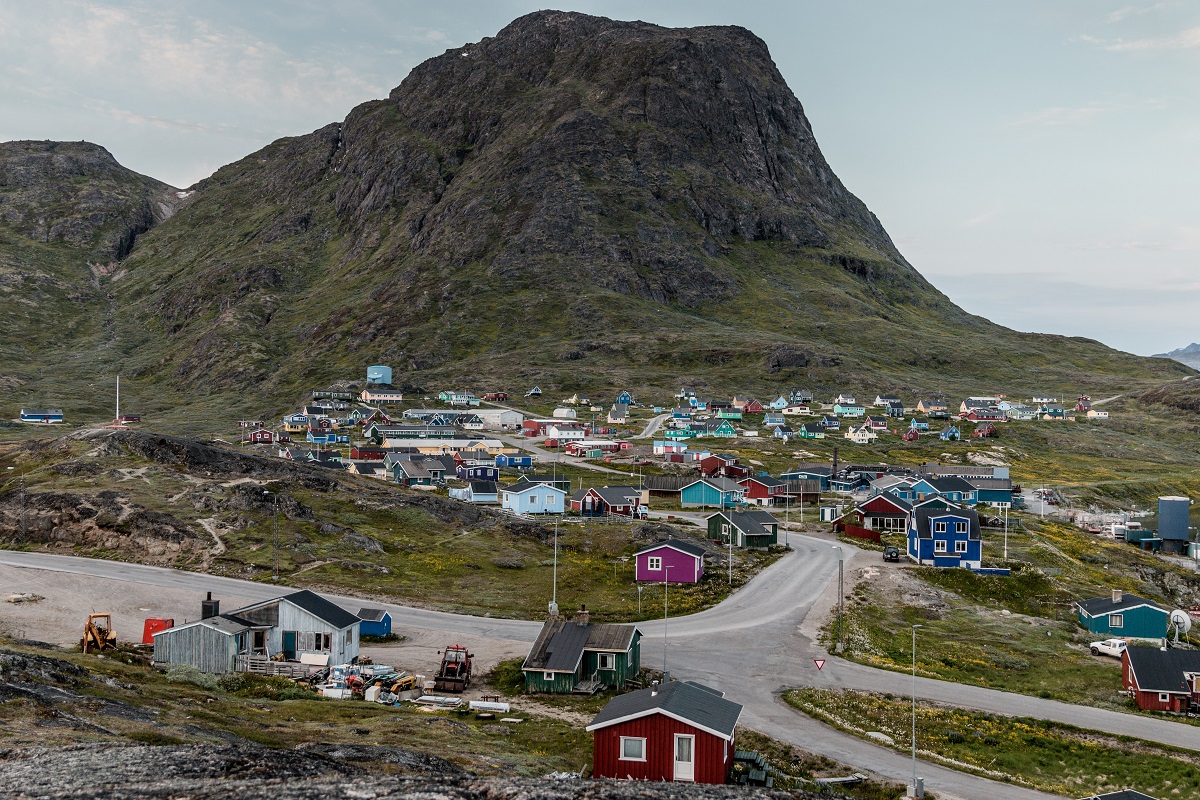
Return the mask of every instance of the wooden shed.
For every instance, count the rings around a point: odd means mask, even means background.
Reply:
[[[722,692],[691,681],[666,683],[613,698],[585,729],[593,734],[593,776],[605,778],[725,784],[734,752],[735,729],[742,710],[741,705],[725,699]]]

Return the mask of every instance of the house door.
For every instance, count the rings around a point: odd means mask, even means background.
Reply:
[[[674,761],[674,781],[694,782],[694,735],[675,734],[674,739],[675,756]]]
[[[282,645],[285,659],[290,661],[296,658],[296,631],[284,631],[282,637]]]

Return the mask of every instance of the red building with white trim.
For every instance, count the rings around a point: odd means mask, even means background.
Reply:
[[[1123,684],[1141,710],[1183,713],[1191,709],[1200,713],[1200,651],[1143,647],[1127,647],[1122,656],[1122,668]]]
[[[726,784],[735,750],[734,737],[742,706],[725,699],[723,692],[690,681],[666,683],[613,698],[585,730],[594,734],[593,777],[716,784]]]

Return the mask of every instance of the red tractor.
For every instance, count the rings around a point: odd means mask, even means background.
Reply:
[[[459,645],[450,645],[442,652],[443,658],[438,673],[435,679],[435,690],[458,693],[465,690],[470,684],[473,659],[473,655],[466,648]]]

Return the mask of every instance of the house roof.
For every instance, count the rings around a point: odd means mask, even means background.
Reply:
[[[1111,596],[1085,600],[1078,603],[1079,607],[1090,616],[1100,616],[1141,606],[1147,606],[1161,611],[1166,614],[1166,610],[1156,603],[1133,594],[1123,593],[1119,601],[1114,602]]]
[[[968,540],[980,540],[981,532],[978,514],[974,509],[962,509],[956,508],[945,510],[918,507],[913,509],[913,523],[917,531],[919,538],[932,539],[933,533],[932,522],[943,518],[952,517],[964,519],[968,522]]]
[[[532,490],[541,488],[566,495],[566,491],[559,488],[548,482],[540,482],[526,483],[520,482],[502,487],[507,491],[517,494],[522,494]]]
[[[1124,789],[1122,790],[1092,795],[1079,799],[1082,800],[1156,800],[1156,798],[1132,789]]]
[[[730,492],[743,491],[743,487],[736,481],[723,477],[715,476],[713,477],[703,478],[691,480],[681,488],[686,488],[697,483],[706,483],[722,492]]]
[[[496,481],[471,481],[469,485],[470,489],[473,494],[496,494],[498,490]]]
[[[357,615],[360,620],[372,622],[379,622],[383,620],[384,616],[388,614],[385,610],[374,608],[361,608]]]
[[[861,503],[855,508],[862,511],[869,503],[880,501],[886,502],[896,508],[898,513],[906,514],[911,512],[913,507],[911,503],[896,495],[889,492],[886,492],[869,498]]]
[[[770,525],[778,525],[778,520],[769,512],[758,510],[728,510],[712,515],[723,518],[731,524],[738,530],[748,535],[770,535],[771,531],[765,526]]]
[[[614,697],[585,729],[589,732],[626,721],[659,713],[703,730],[725,740],[731,740],[743,707],[726,699],[718,692],[702,685],[690,682],[672,682]]]
[[[583,623],[565,619],[552,619],[545,623],[522,666],[523,670],[575,672],[585,649],[600,650],[629,650],[637,628],[631,625]]]
[[[686,486],[695,482],[695,478],[689,476],[647,475],[642,477],[643,483],[643,488],[653,491],[678,491]]]
[[[1013,484],[1011,478],[986,478],[971,477],[964,479],[977,489],[984,490],[1011,490]]]
[[[640,490],[634,487],[624,486],[614,486],[612,487],[591,487],[579,490],[572,496],[572,501],[580,501],[590,492],[599,496],[606,504],[619,506],[630,505],[631,499],[636,503],[640,498]]]
[[[749,476],[741,480],[748,482],[756,482],[764,486],[769,487],[780,486],[785,485],[785,481],[768,476]]]
[[[965,479],[957,476],[941,476],[926,478],[927,482],[931,485],[940,493],[957,492],[969,494],[975,491],[975,487]]]
[[[673,538],[671,538],[645,547],[636,552],[635,556],[640,555],[667,547],[691,555],[702,558],[707,552],[705,548],[701,545]]]
[[[1186,693],[1183,681],[1183,672],[1200,672],[1200,651],[1173,649],[1162,650],[1157,648],[1141,647],[1128,647],[1126,652],[1139,689],[1143,691]]]
[[[349,627],[360,621],[358,617],[317,594],[309,590],[300,590],[281,598],[309,612],[338,629]]]

